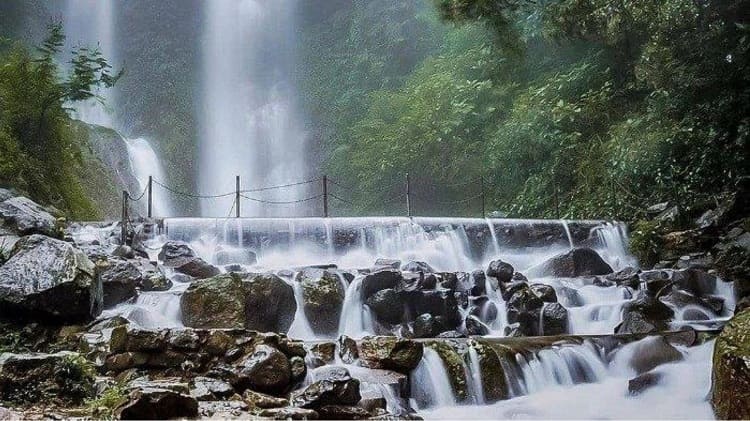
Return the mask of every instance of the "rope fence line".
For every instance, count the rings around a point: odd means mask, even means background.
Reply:
[[[149,175],[147,186],[138,196],[134,197],[124,190],[122,211],[123,223],[123,237],[126,233],[131,217],[131,208],[130,204],[141,201],[144,197],[148,197],[147,218],[153,218],[153,189],[155,185],[174,195],[192,199],[213,200],[234,197],[226,217],[241,217],[241,203],[243,199],[260,204],[276,206],[293,205],[317,200],[321,201],[324,217],[329,217],[329,199],[333,199],[340,203],[351,206],[356,206],[356,200],[351,197],[362,193],[358,188],[348,186],[335,179],[324,176],[301,181],[242,190],[240,183],[240,177],[236,176],[236,190],[217,194],[200,194],[188,192],[173,187]],[[378,200],[377,204],[383,206],[384,214],[394,204],[404,205],[407,216],[412,217],[412,203],[415,198],[435,205],[453,205],[462,204],[481,199],[481,215],[485,217],[485,184],[483,176],[462,182],[447,184],[440,186],[417,182],[413,184],[407,172],[404,178],[384,185],[375,186],[379,192],[388,192],[395,187],[401,187],[402,191]],[[308,192],[314,188],[314,183],[322,182],[319,188],[322,192],[298,199],[282,200],[249,196],[248,193],[258,193],[309,185]],[[470,185],[480,185],[480,193],[459,199],[448,201],[437,201],[434,193],[439,187],[450,188]],[[412,192],[413,186],[418,186],[419,190]],[[330,191],[328,187],[336,187],[336,191]],[[136,212],[132,212],[139,217],[144,218]]]

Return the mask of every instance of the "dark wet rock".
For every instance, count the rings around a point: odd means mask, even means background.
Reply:
[[[567,307],[578,307],[582,306],[584,302],[582,298],[576,289],[564,286],[560,290],[560,294],[559,301]]]
[[[716,288],[717,280],[716,276],[707,273],[701,270],[695,269],[688,269],[674,272],[673,278],[676,287],[689,292],[697,296],[701,296],[710,294],[714,292]]]
[[[619,271],[605,276],[605,279],[615,283],[616,285],[629,287],[634,289],[638,289],[640,282],[639,274],[641,270],[631,267],[627,267]]]
[[[451,339],[460,338],[464,338],[467,336],[466,335],[454,330],[449,330],[451,331],[446,331],[441,333],[436,336],[436,338]]]
[[[675,268],[680,269],[694,269],[707,271],[714,267],[715,262],[713,257],[710,253],[701,252],[697,253],[692,253],[680,257],[675,264]]]
[[[674,316],[674,312],[670,307],[648,294],[644,293],[639,293],[635,299],[626,303],[623,307],[623,322],[616,329],[616,333],[648,333],[656,331],[667,330],[667,324]]]
[[[367,275],[363,279],[361,289],[363,298],[367,298],[379,291],[384,289],[393,288],[402,280],[402,275],[400,271],[393,269],[383,269]]]
[[[750,419],[750,340],[750,310],[744,310],[733,317],[727,324],[717,339],[714,348],[713,361],[711,399],[716,415],[719,419]]]
[[[307,372],[307,365],[304,358],[299,356],[292,356],[289,360],[291,376],[293,382],[298,382],[304,380]]]
[[[465,320],[465,327],[467,335],[483,336],[489,334],[489,328],[480,321],[477,317],[472,315],[468,315]]]
[[[428,347],[436,352],[440,357],[444,365],[454,395],[458,401],[463,401],[470,397],[468,384],[467,373],[465,368],[466,364],[463,357],[459,352],[459,348],[455,342],[451,341],[427,341],[424,346]]]
[[[144,329],[128,325],[123,325],[117,327],[112,330],[109,343],[110,349],[113,353],[126,352],[141,352],[162,351],[167,348],[167,330],[161,330]]]
[[[513,281],[508,283],[502,284],[500,286],[501,295],[503,300],[507,301],[517,292],[524,289],[528,288],[528,283],[525,281]]]
[[[148,276],[143,277],[141,281],[140,287],[142,291],[166,291],[170,289],[173,285],[172,281],[167,278],[163,274],[159,273],[155,273]]]
[[[470,292],[472,296],[479,296],[487,294],[487,286],[486,288],[487,280],[484,271],[480,270],[476,270],[471,273],[471,277],[473,284]]]
[[[435,317],[428,313],[424,313],[417,317],[412,324],[412,331],[415,338],[429,338],[437,336],[442,331],[442,327]]]
[[[27,354],[0,353],[0,400],[20,404],[36,404],[53,400],[59,400],[72,404],[80,404],[85,399],[92,397],[94,392],[94,368],[77,353],[63,351],[52,354],[33,353]]]
[[[170,280],[174,282],[183,283],[190,283],[192,282],[196,279],[192,277],[184,274],[179,273],[175,273],[170,276]]]
[[[406,373],[414,369],[418,364],[423,354],[423,347],[421,343],[414,341],[401,338],[386,336],[378,336],[374,337],[366,337],[362,339],[359,345],[359,352],[362,363],[368,367],[392,370],[399,372]]]
[[[561,335],[568,332],[568,311],[559,303],[545,304],[542,311],[542,318],[541,323],[542,331],[537,333],[540,335],[552,336],[553,335]]]
[[[512,265],[508,263],[501,260],[493,260],[489,265],[486,272],[487,276],[493,277],[497,279],[500,284],[510,282],[512,278],[515,271]]]
[[[459,310],[459,304],[456,296],[451,290],[437,290],[419,291],[409,294],[407,298],[407,303],[413,314],[420,315],[426,313],[442,318],[442,322],[445,328],[451,329],[457,326],[461,321],[461,316]]]
[[[221,272],[218,268],[206,262],[202,259],[198,257],[190,257],[192,258],[177,259],[172,266],[175,271],[198,279],[206,279],[220,274]]]
[[[132,247],[122,244],[116,247],[112,252],[112,256],[117,257],[124,259],[133,259],[136,255]]]
[[[589,248],[576,248],[568,252],[551,258],[540,266],[539,276],[571,277],[605,275],[610,274],[614,271],[601,257],[597,252]]]
[[[637,395],[658,384],[663,378],[663,374],[658,372],[647,372],[629,380],[628,385],[628,391],[630,395]]]
[[[531,313],[536,314],[543,305],[543,301],[526,285],[524,287],[519,289],[510,296],[506,305],[508,313],[508,320],[510,323],[514,323],[522,318],[524,314]]]
[[[314,420],[319,419],[319,414],[315,410],[293,407],[286,407],[282,408],[275,408],[265,409],[259,412],[258,416],[265,418],[277,420]]]
[[[317,343],[306,346],[308,352],[308,356],[312,364],[313,368],[319,367],[331,363],[335,360],[336,344],[332,342],[320,342],[322,343]]]
[[[87,327],[87,331],[91,333],[96,333],[101,332],[106,329],[111,329],[122,325],[126,325],[130,323],[127,319],[121,316],[114,316],[112,317],[99,319],[95,321],[90,323]]]
[[[0,220],[8,227],[16,233],[20,235],[40,234],[52,237],[61,237],[61,233],[56,226],[56,218],[39,205],[28,198],[18,196],[6,199],[0,203]]]
[[[357,406],[337,405],[326,405],[319,408],[318,412],[321,419],[351,420],[358,420],[367,419],[370,417],[370,413],[366,409]]]
[[[68,243],[40,235],[31,235],[18,241],[8,261],[0,267],[0,311],[5,317],[18,320],[29,319],[42,319],[59,323],[67,321],[75,322],[93,320],[102,310],[102,283],[95,275],[95,267],[85,254]]]
[[[219,380],[207,377],[197,377],[193,379],[194,386],[189,393],[197,400],[201,401],[218,400],[227,398],[235,394],[234,388],[229,383]]]
[[[238,277],[231,274],[225,274],[208,279],[193,282],[180,297],[182,320],[185,326],[196,328],[240,328],[245,327],[246,310],[245,287],[242,280]]]
[[[128,402],[115,410],[115,414],[121,419],[160,419],[183,418],[193,418],[198,416],[198,401],[194,398],[185,394],[166,389],[156,388],[148,388],[144,389],[137,389],[130,393]]]
[[[345,335],[341,335],[338,340],[338,348],[339,356],[345,364],[350,364],[359,358],[359,353],[357,344],[355,340]]]
[[[673,283],[673,271],[667,270],[652,270],[648,271],[645,271],[640,274],[640,280],[645,283],[646,290],[651,296],[655,296],[660,293],[663,293],[670,288]]]
[[[158,259],[167,265],[171,265],[173,261],[180,259],[195,257],[195,254],[188,244],[180,241],[167,241],[162,247],[161,251],[158,255]]]
[[[435,272],[431,266],[425,262],[421,261],[409,261],[402,266],[400,270],[407,272],[422,272],[426,274]]]
[[[681,360],[683,359],[682,353],[673,346],[662,336],[651,336],[640,341],[629,345],[634,348],[633,354],[627,363],[640,375],[647,372],[663,364]]]
[[[250,389],[256,391],[276,395],[283,393],[289,386],[292,379],[291,367],[289,359],[280,351],[267,345],[258,345],[255,349],[253,353],[238,364],[239,370],[238,376],[234,386],[240,390]]]
[[[232,264],[241,265],[254,265],[257,261],[256,254],[252,251],[243,247],[242,249],[226,249],[217,251],[214,258],[217,265],[223,266]]]
[[[297,307],[293,287],[277,276],[270,274],[260,274],[244,281],[246,293],[245,305],[246,313],[245,328],[261,331],[287,333],[292,324]]]
[[[243,401],[245,401],[251,409],[255,408],[266,409],[287,407],[289,404],[289,400],[285,398],[280,398],[257,392],[250,390],[245,390],[242,395]]]
[[[401,261],[397,259],[380,258],[375,261],[374,266],[377,267],[387,267],[395,269],[399,269],[401,265]]]
[[[498,355],[492,347],[478,340],[469,340],[469,347],[473,349],[476,355],[482,375],[481,382],[486,403],[493,403],[509,397],[509,393],[505,379],[506,377],[503,366]]]
[[[397,324],[402,320],[404,309],[404,305],[402,297],[394,289],[388,288],[379,291],[368,297],[365,303],[373,312],[379,320],[392,324]]]
[[[532,290],[543,302],[548,303],[556,303],[558,300],[557,295],[554,288],[548,285],[544,284],[531,284],[530,286]]]
[[[333,367],[326,371],[324,378],[318,380],[301,390],[297,391],[292,394],[291,401],[294,406],[308,409],[319,408],[328,405],[356,405],[361,399],[359,380],[352,378],[348,370],[342,367]]]
[[[97,268],[102,285],[103,295],[103,304],[106,309],[128,300],[137,296],[137,288],[142,284],[142,276],[140,271],[132,262],[118,259],[110,259],[110,260],[97,262]]]
[[[654,321],[647,318],[642,314],[637,312],[628,312],[623,314],[623,320],[615,329],[615,333],[621,334],[626,333],[654,333],[666,329],[666,324],[664,323]]]
[[[479,318],[483,323],[488,324],[494,322],[497,318],[499,311],[496,304],[493,302],[488,300],[487,296],[482,296],[483,300],[475,301],[475,306],[470,309],[469,314],[473,315]]]
[[[319,334],[332,334],[337,332],[343,304],[345,296],[345,288],[341,281],[335,273],[328,271],[324,271],[318,276],[302,276],[300,281],[302,285],[304,304],[304,311],[313,331]]]
[[[201,344],[200,336],[193,329],[175,329],[170,331],[167,337],[167,341],[169,345],[177,349],[192,350],[197,350]]]

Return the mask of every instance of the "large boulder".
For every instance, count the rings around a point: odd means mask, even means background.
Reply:
[[[559,303],[548,303],[550,304],[545,304],[541,312],[541,321],[540,326],[541,330],[536,334],[540,336],[544,335],[548,336],[561,335],[568,332],[568,310]]]
[[[186,418],[196,418],[199,414],[198,410],[199,406],[198,401],[193,397],[184,393],[165,388],[151,387],[146,387],[133,390],[129,395],[129,399],[126,403],[115,409],[115,415],[120,419],[126,420],[129,419],[138,420]]]
[[[565,253],[555,256],[542,264],[534,273],[538,276],[571,277],[604,275],[611,274],[613,271],[610,265],[605,262],[597,252],[589,248],[576,248]]]
[[[291,401],[294,406],[309,409],[319,408],[328,405],[356,405],[361,399],[359,380],[352,378],[348,370],[342,367],[334,367],[328,369],[322,379],[314,382],[308,386],[292,394]]]
[[[374,337],[366,337],[362,339],[359,345],[359,355],[362,362],[365,366],[372,368],[380,368],[404,373],[408,373],[416,367],[421,359],[423,354],[423,347],[422,343],[411,340],[389,336],[378,336]]]
[[[621,324],[616,328],[616,333],[647,333],[668,330],[668,323],[674,316],[674,311],[668,306],[650,294],[641,291],[635,299],[626,303],[622,308],[623,320]]]
[[[0,219],[9,227],[15,231],[20,235],[41,234],[53,237],[60,237],[60,232],[56,226],[56,218],[39,205],[28,198],[22,197],[13,197],[1,202],[0,203]]]
[[[507,385],[505,381],[506,377],[503,366],[498,355],[492,347],[480,341],[470,340],[469,343],[470,351],[474,356],[481,372],[481,384],[486,403],[492,403],[509,397],[509,393]]]
[[[524,284],[524,286],[518,289],[508,300],[506,304],[507,317],[508,323],[519,323],[520,333],[526,336],[533,336],[537,334],[539,322],[540,311],[544,303],[533,291],[529,286]]]
[[[292,324],[297,307],[293,287],[274,274],[260,274],[244,280],[246,295],[246,328],[255,330],[271,332],[287,333]]]
[[[93,320],[102,310],[102,289],[101,282],[95,275],[95,267],[85,254],[68,243],[48,237],[35,234],[21,239],[16,245],[10,258],[0,269],[0,313],[12,319],[23,320],[28,318],[50,320],[60,322]]]
[[[239,363],[239,372],[234,385],[237,389],[241,390],[250,389],[259,392],[274,395],[279,395],[285,392],[290,385],[292,378],[292,371],[289,359],[280,351],[268,345],[257,345],[252,354]]]
[[[439,289],[437,290],[415,291],[406,297],[407,304],[410,309],[412,314],[420,315],[426,313],[439,318],[444,327],[450,329],[455,328],[461,321],[461,315],[459,309],[459,304],[455,294],[451,290]]]
[[[402,274],[398,269],[386,268],[367,275],[362,280],[361,292],[363,297],[366,298],[379,291],[384,289],[393,288],[402,280]]]
[[[402,298],[394,289],[388,288],[379,291],[368,297],[365,303],[375,314],[379,320],[392,324],[398,324],[402,318],[404,310],[404,304]]]
[[[136,265],[129,261],[114,258],[107,260],[102,260],[97,262],[98,273],[102,284],[103,296],[103,304],[105,308],[108,308],[137,296],[137,289],[143,281],[142,274]]]
[[[240,278],[231,274],[226,274],[191,283],[181,296],[180,303],[183,324],[188,327],[199,328],[241,328],[245,326],[245,286]]]
[[[660,365],[684,359],[682,353],[673,346],[662,336],[651,336],[636,342],[628,345],[620,350],[623,354],[629,356],[627,361],[629,366],[639,375],[650,371]]]
[[[750,419],[750,339],[750,310],[745,310],[733,316],[717,339],[715,344],[713,358],[712,385],[711,400],[716,414],[719,419]]]
[[[167,241],[162,247],[162,248],[158,255],[158,259],[162,261],[165,264],[169,265],[173,264],[175,260],[186,258],[195,257],[195,254],[188,244],[180,241]]]
[[[514,272],[513,266],[508,263],[501,260],[495,260],[490,263],[486,272],[487,276],[493,277],[497,279],[501,283],[505,283],[510,282],[513,276]]]
[[[165,266],[172,268],[177,272],[186,275],[199,279],[206,279],[222,273],[218,268],[206,262],[195,254],[188,244],[178,241],[168,241],[163,245],[158,257]]]
[[[95,370],[81,355],[71,352],[64,351],[53,354],[20,354],[4,353],[0,354],[0,401],[12,402],[18,404],[36,404],[58,399],[68,403],[79,404],[94,394]]]
[[[312,330],[319,334],[335,334],[338,330],[338,326],[345,297],[346,290],[342,282],[335,273],[328,271],[323,271],[320,274],[303,272],[303,275],[298,277],[303,289],[304,311],[310,323]]]

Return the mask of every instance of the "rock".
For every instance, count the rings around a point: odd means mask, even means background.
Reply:
[[[515,271],[512,265],[501,260],[495,260],[490,263],[486,272],[487,276],[493,277],[497,279],[499,283],[506,283],[510,282],[512,278]]]
[[[750,310],[745,310],[736,314],[725,326],[723,331],[719,335],[714,346],[712,378],[711,399],[717,418],[722,419],[750,419],[750,340]]]
[[[214,257],[215,263],[220,266],[231,265],[231,264],[238,265],[245,265],[249,266],[257,263],[257,258],[254,252],[246,248],[238,249],[226,249],[217,251]]]
[[[425,262],[421,261],[409,261],[402,266],[400,270],[407,272],[422,272],[426,274],[435,272],[431,266]]]
[[[428,313],[424,313],[417,317],[412,324],[412,331],[415,338],[431,338],[436,336],[441,333],[442,327],[435,317]]]
[[[191,396],[195,397],[198,401],[203,401],[224,399],[232,396],[235,392],[233,388],[229,383],[219,380],[207,377],[197,377],[193,379],[194,388],[191,391]]]
[[[657,385],[663,378],[663,374],[658,372],[647,372],[629,380],[628,385],[628,390],[630,395],[637,395],[652,387]]]
[[[529,287],[527,281],[513,281],[504,284],[500,284],[500,289],[503,300],[507,301],[517,292],[521,290],[525,289]]]
[[[505,379],[506,378],[503,366],[498,355],[492,347],[480,341],[471,339],[468,344],[475,354],[481,371],[481,382],[486,403],[490,404],[509,397],[509,393]]]
[[[163,246],[157,258],[167,265],[172,265],[172,262],[179,259],[195,257],[195,254],[188,244],[180,241],[167,241]]]
[[[188,327],[199,328],[240,328],[245,327],[246,309],[245,286],[240,278],[231,274],[225,274],[208,279],[193,282],[180,297],[180,305],[183,324]]]
[[[486,277],[485,273],[481,270],[476,270],[471,273],[471,278],[473,282],[473,285],[470,292],[472,296],[479,296],[487,294],[487,288]]]
[[[677,287],[692,293],[697,296],[702,296],[710,294],[714,292],[716,288],[717,280],[716,276],[707,273],[701,270],[695,269],[688,269],[674,272],[673,279]]]
[[[669,202],[663,202],[661,203],[656,204],[649,206],[646,210],[646,212],[653,215],[657,215],[660,213],[665,211],[669,206]]]
[[[559,301],[567,307],[579,307],[583,305],[584,301],[576,289],[564,286],[560,289],[560,294]]]
[[[635,299],[624,304],[622,309],[623,317],[623,322],[616,329],[616,333],[648,333],[658,331],[667,330],[667,324],[674,316],[673,310],[664,303],[648,294],[641,292]]]
[[[275,408],[265,409],[257,414],[259,417],[268,418],[276,420],[315,420],[319,418],[319,416],[317,412],[313,410],[293,407],[287,407],[283,408]]]
[[[122,244],[124,245],[119,245],[111,252],[112,256],[117,257],[124,259],[131,259],[135,258],[135,252],[130,246]]]
[[[374,265],[376,267],[386,267],[395,269],[399,269],[401,265],[401,261],[397,259],[378,258],[375,262]]]
[[[201,340],[199,335],[193,329],[175,329],[170,331],[167,337],[167,341],[171,347],[183,350],[195,350],[199,349]]]
[[[363,298],[365,299],[377,292],[384,289],[393,288],[402,280],[402,275],[400,271],[393,269],[383,269],[365,276],[362,280],[362,284],[361,289]]]
[[[39,205],[28,198],[18,196],[10,198],[0,202],[0,218],[4,223],[18,234],[21,235],[42,234],[50,237],[61,237],[61,233],[56,226],[56,218]]]
[[[604,275],[611,274],[614,270],[601,258],[597,252],[589,248],[576,248],[568,252],[553,257],[541,265],[538,276],[571,277]]]
[[[328,271],[323,271],[320,276],[302,276],[301,282],[303,291],[304,311],[314,332],[320,334],[334,334],[338,331],[338,327],[345,295],[345,288],[336,274]]]
[[[244,281],[246,293],[246,316],[245,327],[249,329],[267,332],[287,333],[293,321],[297,307],[293,287],[277,276],[270,274],[261,274]]]
[[[359,353],[357,344],[355,340],[345,335],[340,335],[338,342],[339,351],[339,356],[345,364],[351,364],[359,358]]]
[[[557,295],[553,287],[545,284],[531,284],[530,287],[535,294],[545,303],[558,303]]]
[[[335,405],[326,405],[319,408],[318,412],[321,419],[351,420],[356,420],[369,419],[371,414],[366,409],[357,406]]]
[[[141,282],[141,291],[166,291],[172,288],[173,284],[172,281],[167,278],[162,274],[156,274],[143,278]]]
[[[307,346],[308,356],[314,368],[329,364],[335,360],[336,344],[331,342],[314,343],[308,347]]]
[[[379,320],[392,324],[399,324],[402,318],[404,311],[404,304],[402,298],[394,289],[388,288],[379,291],[368,297],[365,303],[373,312]]]
[[[126,301],[137,296],[137,288],[142,282],[141,273],[135,265],[128,261],[117,259],[111,259],[108,261],[101,261],[97,263],[99,275],[102,284],[103,296],[103,304],[105,308],[109,308]]]
[[[538,329],[540,310],[544,304],[540,298],[532,291],[530,287],[526,286],[513,294],[506,303],[507,319],[509,323],[520,323],[520,332],[527,336],[533,336]]]
[[[19,320],[30,319],[54,321],[58,323],[68,321],[72,322],[93,320],[102,310],[102,289],[101,282],[95,275],[95,267],[85,254],[68,243],[40,235],[32,235],[23,238],[17,243],[10,258],[0,269],[0,313],[12,319]]]
[[[682,353],[673,346],[662,336],[650,336],[627,346],[633,351],[628,361],[629,366],[634,369],[638,375],[648,372],[660,365],[671,362],[678,361],[683,359]]]
[[[289,360],[291,376],[293,382],[298,382],[304,380],[307,372],[307,365],[304,358],[299,356],[292,356]]]
[[[18,404],[36,404],[57,400],[76,405],[81,404],[84,400],[93,396],[94,390],[95,373],[93,367],[77,353],[64,351],[52,354],[44,354],[40,353],[22,354],[0,353],[0,401],[12,402]]]
[[[472,315],[468,315],[465,320],[465,327],[467,335],[482,336],[489,334],[489,328],[480,321],[477,317]]]
[[[342,367],[333,367],[326,372],[325,378],[314,382],[308,386],[301,390],[297,391],[292,394],[291,401],[294,406],[309,409],[322,407],[328,405],[355,405],[361,400],[360,389],[360,381],[352,378],[348,370]]]
[[[411,309],[412,314],[423,314],[428,313],[435,317],[440,317],[442,323],[445,328],[450,329],[454,328],[460,324],[461,320],[461,316],[458,307],[458,302],[456,297],[450,290],[440,289],[439,290],[417,291],[408,295],[407,300],[408,307]]]
[[[415,368],[421,359],[423,354],[423,347],[421,343],[401,338],[385,336],[378,336],[374,337],[366,337],[361,340],[359,348],[360,357],[364,365],[373,368],[379,368],[397,371],[398,372],[407,373]]]
[[[243,400],[248,404],[250,408],[258,408],[262,409],[279,408],[285,407],[289,405],[289,400],[285,398],[280,398],[276,397],[253,391],[248,389],[249,390],[244,391],[242,395]]]
[[[463,356],[458,351],[458,347],[455,342],[449,341],[426,341],[425,346],[435,351],[439,356],[443,363],[454,395],[459,402],[464,401],[469,397],[469,389],[467,376],[466,363]],[[420,399],[418,396],[414,398]]]
[[[617,272],[604,276],[609,281],[614,282],[616,285],[629,287],[633,289],[638,289],[640,282],[639,275],[641,271],[632,267],[627,267]]]
[[[542,331],[537,333],[540,336],[548,336],[561,335],[568,332],[568,311],[560,303],[552,303],[550,304],[545,304],[542,311],[542,316],[541,325]]]
[[[110,336],[109,345],[111,352],[116,353],[128,351],[129,352],[143,352],[162,351],[167,348],[167,331],[145,329],[134,327],[130,325],[121,325],[113,329]]]
[[[129,395],[129,401],[115,410],[116,416],[120,419],[160,419],[183,418],[193,418],[198,416],[198,401],[191,396],[170,390],[155,388],[136,389]]]
[[[172,266],[175,271],[198,279],[206,279],[220,274],[221,272],[218,268],[206,262],[202,259],[198,257],[192,257],[190,258],[178,259],[174,265]]]
[[[285,355],[278,350],[266,345],[258,345],[250,356],[244,359],[238,366],[240,368],[235,386],[240,390],[251,389],[255,391],[276,395],[283,393],[290,385],[292,377],[290,362]]]

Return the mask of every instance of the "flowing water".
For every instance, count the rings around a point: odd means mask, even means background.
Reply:
[[[238,0],[234,1],[208,1],[203,3],[205,18],[203,33],[202,97],[199,112],[201,131],[198,177],[200,188],[204,194],[217,194],[235,191],[235,177],[239,175],[243,189],[255,189],[268,186],[296,183],[309,177],[307,162],[306,137],[302,130],[294,98],[291,71],[294,67],[294,13],[296,0]],[[311,207],[309,202],[274,205],[260,202],[287,202],[303,199],[312,194],[312,184],[272,190],[247,192],[248,199],[242,199],[241,208],[244,215],[305,215]],[[202,211],[205,216],[226,216],[232,205],[233,197],[204,201]]]

